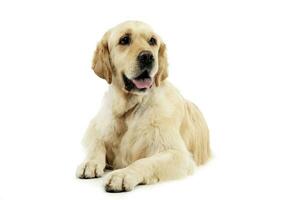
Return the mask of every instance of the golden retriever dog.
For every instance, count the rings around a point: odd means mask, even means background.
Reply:
[[[210,156],[209,135],[206,123],[201,113],[195,105],[183,98],[173,85],[166,80],[168,76],[168,68],[166,46],[162,40],[147,24],[136,21],[127,21],[107,31],[98,45],[93,58],[92,68],[97,75],[108,82],[109,88],[103,99],[103,105],[99,112],[91,121],[83,141],[87,151],[86,159],[78,168],[76,174],[78,178],[95,178],[103,176],[105,168],[114,169],[105,178],[105,191],[110,192],[118,192],[129,191],[139,184],[151,184],[161,181],[179,178],[192,174],[196,166],[205,163]]]

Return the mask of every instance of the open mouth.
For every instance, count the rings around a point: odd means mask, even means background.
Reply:
[[[126,75],[123,74],[123,82],[124,80],[126,90],[129,91],[133,89],[136,89],[140,91],[144,91],[148,89],[149,88],[151,88],[152,84],[152,80],[150,76],[148,71],[146,70],[136,77],[132,79],[127,78]]]

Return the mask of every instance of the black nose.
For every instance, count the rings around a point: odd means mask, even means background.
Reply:
[[[139,67],[142,69],[148,68],[146,69],[151,69],[153,64],[154,60],[153,54],[149,51],[141,51],[138,56],[137,58],[139,63]]]

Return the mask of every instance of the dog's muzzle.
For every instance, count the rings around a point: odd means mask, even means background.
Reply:
[[[130,91],[134,89],[140,91],[145,91],[150,88],[152,87],[152,83],[153,83],[152,79],[149,74],[150,72],[148,70],[144,70],[141,74],[134,78],[133,79],[129,79],[124,73],[123,76],[123,80],[125,85],[125,89],[128,91]]]

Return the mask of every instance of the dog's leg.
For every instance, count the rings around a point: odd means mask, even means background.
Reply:
[[[133,189],[136,185],[141,184],[151,184],[163,180],[174,179],[178,178],[183,177],[192,173],[194,169],[195,164],[191,157],[187,152],[179,150],[170,150],[158,153],[150,157],[141,159],[136,161],[130,165],[128,167],[111,172],[107,177],[105,183],[105,190],[108,192],[116,192],[129,191]]]
[[[95,128],[93,124],[91,124],[88,129],[86,133],[86,141],[85,141],[87,148],[87,154],[86,158],[84,162],[78,166],[76,173],[77,178],[95,178],[100,177],[103,175],[105,166],[106,164],[106,151],[104,141],[100,138],[96,137],[97,133]]]

